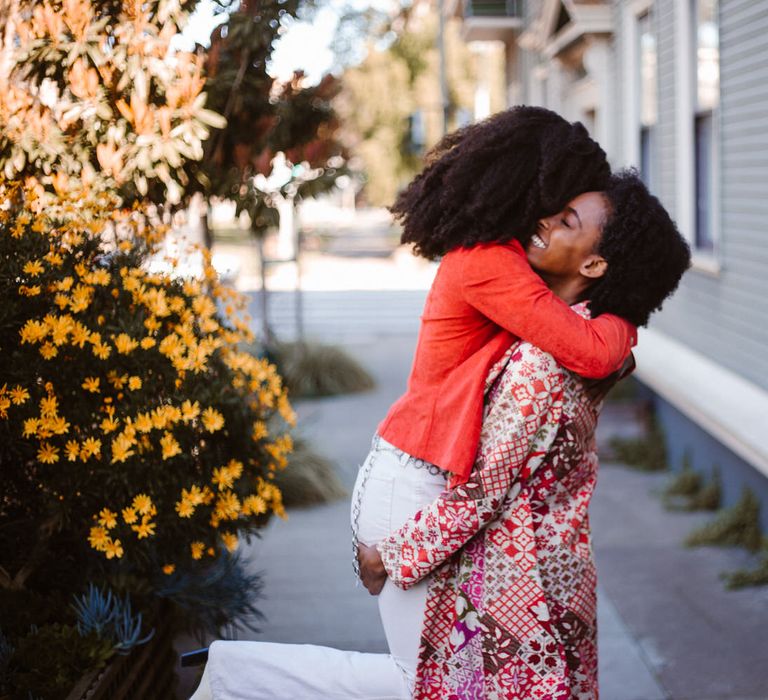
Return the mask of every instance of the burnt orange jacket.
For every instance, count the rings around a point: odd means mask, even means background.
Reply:
[[[571,310],[568,305],[551,292],[529,265],[522,246],[515,241],[504,244],[482,244],[469,248],[457,248],[444,255],[425,303],[415,355],[405,394],[395,402],[377,430],[383,438],[411,455],[435,464],[465,480],[474,462],[481,429],[485,380],[489,370],[516,338],[522,338],[554,356],[559,363],[584,377],[597,378],[606,376],[619,368],[636,342],[637,329],[626,321],[608,313],[588,321]]]

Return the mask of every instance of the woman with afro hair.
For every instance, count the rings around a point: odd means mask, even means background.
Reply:
[[[393,658],[410,683],[404,697],[426,700],[477,698],[519,700],[534,698],[598,700],[595,572],[588,509],[597,479],[597,458],[594,435],[604,386],[596,394],[581,377],[565,369],[554,357],[526,341],[514,341],[486,376],[484,417],[477,455],[468,479],[441,485],[438,473],[430,477],[407,459],[398,470],[389,468],[393,486],[386,485],[387,465],[374,464],[360,519],[360,576],[370,592],[379,595],[379,607]],[[677,286],[690,261],[690,249],[659,201],[651,195],[634,171],[613,175],[603,191],[582,193],[553,215],[540,218],[527,246],[528,260],[554,293],[583,317],[599,317],[609,310],[643,326]],[[422,489],[423,506],[416,512],[406,510],[411,501],[401,483]]]
[[[585,381],[535,345],[509,336],[511,342],[483,379],[484,413],[478,448],[470,474],[465,479],[408,454],[377,436],[366,464],[367,477],[356,484],[360,572],[364,585],[377,596],[390,654],[359,653],[318,646],[232,641],[215,641],[195,700],[219,699],[460,700],[597,699],[596,579],[587,509],[598,477],[594,434],[600,403]],[[529,260],[554,293],[580,317],[603,318],[611,310],[642,326],[676,287],[690,260],[689,248],[664,209],[632,171],[610,177],[603,190],[581,193],[552,214],[539,218],[525,250]]]
[[[557,288],[562,269],[547,270],[547,256],[539,276],[527,262],[525,246],[533,258],[540,239],[536,232],[542,221],[572,220],[566,206],[577,197],[589,195],[594,216],[610,209],[600,192],[611,183],[605,155],[580,123],[571,124],[551,111],[520,106],[447,136],[430,154],[425,169],[399,197],[392,210],[403,226],[403,241],[413,243],[418,254],[442,260],[425,304],[417,347],[406,393],[396,402],[378,428],[353,492],[352,522],[364,583],[373,594],[382,590],[380,608],[391,655],[345,653],[323,648],[261,644],[214,643],[205,681],[194,698],[204,698],[207,683],[214,697],[326,697],[372,698],[409,697],[417,670],[417,653],[427,597],[428,559],[403,562],[420,548],[386,536],[421,509],[439,503],[442,494],[482,493],[470,474],[478,463],[488,375],[522,340],[582,377],[600,378],[619,370],[635,341],[638,313],[626,320],[614,314],[632,310],[628,307],[611,309],[612,286],[595,303],[603,305],[593,321],[568,306],[575,301]],[[604,263],[567,270],[567,278],[594,281],[607,274]],[[474,518],[448,507],[438,518],[445,532]],[[587,255],[582,245],[559,261],[567,266]],[[591,231],[599,231],[604,221],[593,216]],[[545,382],[536,391],[548,397]],[[429,532],[433,546],[441,540]],[[464,543],[457,538],[453,553]]]

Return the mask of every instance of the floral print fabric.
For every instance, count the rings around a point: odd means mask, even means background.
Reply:
[[[597,466],[594,437],[597,412],[586,396],[580,379],[557,365],[551,356],[524,342],[515,343],[489,373],[485,414],[478,456],[468,482],[452,486],[378,546],[391,580],[405,590],[426,576],[431,576],[423,627],[414,697],[420,700],[598,700],[596,641],[596,579],[587,509],[596,482]]]

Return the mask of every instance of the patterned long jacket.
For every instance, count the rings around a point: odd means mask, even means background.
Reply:
[[[431,574],[423,628],[414,697],[420,700],[594,700],[598,699],[596,640],[596,578],[587,508],[596,482],[597,468],[594,434],[598,412],[586,396],[580,380],[532,345],[523,342],[515,343],[490,372],[486,388],[486,407],[478,456],[468,482],[452,486],[378,546],[390,579],[404,590]]]

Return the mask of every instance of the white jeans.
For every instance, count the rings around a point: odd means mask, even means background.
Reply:
[[[313,645],[280,644],[264,642],[216,641],[210,646],[209,657],[201,684],[190,700],[404,700],[412,696],[428,584],[425,580],[406,591],[399,590],[388,578],[378,599],[380,614],[391,654],[360,653]],[[418,510],[435,499],[446,487],[445,475],[433,466],[409,456],[376,435],[372,448],[360,470],[352,495],[352,527],[358,541],[368,545],[375,544],[400,526]]]

